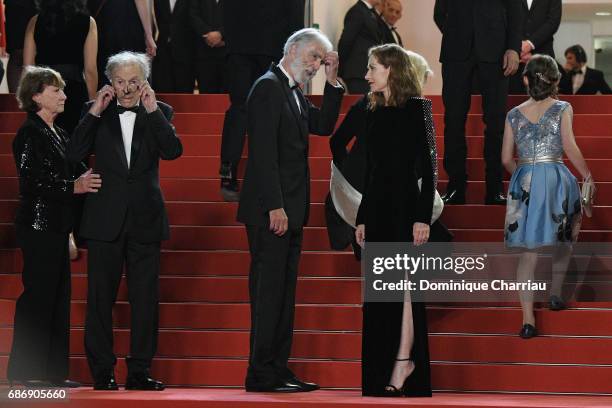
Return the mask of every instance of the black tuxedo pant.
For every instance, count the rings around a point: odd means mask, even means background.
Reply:
[[[88,292],[85,328],[85,347],[88,363],[94,379],[112,372],[117,360],[113,351],[113,331],[112,310],[115,303],[125,264],[131,321],[130,351],[126,361],[129,373],[142,372],[149,369],[157,347],[158,327],[159,280],[160,258],[160,242],[140,243],[131,238],[129,228],[125,227],[118,238],[111,242],[88,240]]]
[[[173,57],[171,48],[172,44],[159,45],[156,56],[153,60],[152,69],[152,80],[153,88],[156,92],[163,93],[193,93],[195,86],[195,72],[194,61],[184,60],[179,60]]]
[[[198,85],[199,94],[218,94],[227,93],[228,85],[226,55],[212,56],[201,56],[196,62],[196,74]]]
[[[289,370],[288,365],[292,342],[295,307],[295,296],[299,262],[303,237],[302,228],[287,231],[283,236],[279,237],[272,233],[267,226],[246,226],[251,258],[249,278],[249,288],[251,308],[251,324],[249,365],[246,378],[246,386],[263,385],[292,378],[294,374]]]
[[[476,74],[482,96],[483,119],[486,126],[484,133],[485,140],[484,147],[484,155],[486,166],[486,185],[488,193],[493,194],[502,191],[502,173],[501,154],[508,89],[508,79],[504,77],[501,63],[481,63],[473,57],[467,61],[443,63],[442,69],[443,83],[443,100],[445,108],[444,120],[445,124],[444,135],[445,150],[444,157],[444,167],[449,177],[449,188],[464,189],[468,177],[466,167],[467,152],[466,133],[466,122],[471,102],[472,77]],[[476,135],[475,130],[469,129],[470,136]]]
[[[17,225],[17,240],[22,252],[24,265],[22,275],[23,291],[17,301],[15,313],[13,343],[8,365],[7,378],[11,380],[62,380],[68,377],[68,368],[70,304],[70,264],[68,250],[68,233],[43,232]]]
[[[252,55],[230,54],[227,61],[227,66],[229,77],[229,91],[231,104],[225,115],[222,137],[221,152],[221,161],[233,164],[234,175],[240,159],[244,145],[247,125],[247,118],[246,101],[250,90],[254,82],[267,71],[274,60],[272,56],[256,55]]]

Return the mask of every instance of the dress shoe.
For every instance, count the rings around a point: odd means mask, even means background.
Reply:
[[[554,295],[549,297],[549,310],[554,311],[558,311],[566,309],[567,307],[565,303],[560,297]]]
[[[115,391],[119,389],[119,388],[115,380],[114,374],[107,375],[96,378],[93,387],[94,390]]]
[[[446,193],[441,197],[444,203],[451,205],[461,205],[465,204],[465,190],[450,188],[452,189],[447,189]]]
[[[239,189],[237,180],[230,179],[232,180],[221,180],[221,187],[220,191],[223,198],[226,202],[238,202],[240,197]]]
[[[81,383],[72,380],[66,379],[62,380],[50,380],[50,384],[54,387],[59,388],[77,388],[81,387]]]
[[[524,339],[529,339],[538,335],[537,329],[532,325],[530,324],[524,324],[519,334],[520,337]]]
[[[290,393],[303,392],[304,390],[295,384],[283,381],[277,381],[279,382],[264,384],[247,384],[245,387],[246,392],[258,392],[281,393]]]
[[[497,193],[493,194],[487,194],[485,197],[485,204],[488,205],[506,205],[506,197],[501,193]]]
[[[165,389],[165,385],[160,381],[154,379],[149,376],[148,372],[139,373],[129,374],[126,380],[125,389],[128,390],[140,390],[157,391],[161,391]]]
[[[290,379],[286,381],[285,380],[286,384],[295,386],[301,389],[299,390],[303,392],[308,392],[317,390],[320,388],[318,384],[314,383],[301,381],[301,380],[296,377],[294,377]]]

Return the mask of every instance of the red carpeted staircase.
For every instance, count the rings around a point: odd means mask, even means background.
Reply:
[[[236,204],[221,202],[218,178],[220,135],[228,97],[205,95],[167,95],[159,97],[176,108],[174,123],[186,149],[182,159],[161,164],[162,183],[171,223],[171,239],[163,244],[161,290],[159,351],[153,367],[154,374],[170,385],[237,387],[243,385],[248,349],[249,314],[247,280],[249,260],[245,230],[235,220]],[[429,306],[432,382],[435,390],[558,393],[612,393],[612,303],[574,303],[564,312],[536,311],[541,336],[525,342],[516,336],[522,319],[517,305],[450,304]],[[306,229],[297,295],[296,328],[292,365],[300,377],[319,382],[323,387],[357,389],[360,385],[360,266],[349,252],[330,252],[326,233],[323,203],[328,187],[330,156],[327,138],[311,137],[312,216]],[[15,248],[13,219],[17,202],[17,179],[11,151],[12,137],[24,118],[11,95],[0,95],[0,378],[4,378],[11,341],[14,304],[20,292],[21,255]],[[584,222],[581,241],[611,241],[612,232],[612,97],[572,97],[578,143],[588,161],[599,189],[594,217]],[[505,207],[483,206],[484,172],[480,98],[476,97],[468,120],[469,174],[468,206],[447,206],[442,218],[460,241],[501,241]],[[83,330],[86,294],[86,251],[73,266],[71,350],[71,376],[88,384],[91,380],[84,357]],[[124,357],[128,349],[130,316],[124,284],[115,310],[117,354]],[[433,97],[440,158],[442,154],[443,110],[440,97]],[[447,177],[440,162],[440,191],[444,191]],[[121,360],[117,367],[118,381],[124,381],[125,367]],[[345,110],[355,98],[345,98]],[[517,104],[521,99],[512,97],[509,105]]]

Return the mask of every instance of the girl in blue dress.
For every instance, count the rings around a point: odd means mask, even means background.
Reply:
[[[573,109],[569,103],[555,99],[557,88],[561,75],[554,59],[544,55],[535,55],[526,65],[523,77],[530,99],[510,111],[507,116],[502,149],[502,161],[507,171],[512,174],[509,188],[505,224],[505,242],[507,247],[523,248],[523,252],[520,258],[517,273],[517,282],[533,281],[539,248],[553,248],[552,270],[553,276],[549,306],[551,310],[562,310],[566,307],[560,297],[562,284],[571,254],[571,244],[576,241],[581,222],[581,193],[576,179],[562,161],[563,152],[586,181],[592,175],[575,141],[572,126]],[[533,306],[533,292],[525,291],[520,294],[524,323],[518,336],[529,339],[537,335]],[[515,145],[517,150],[518,162],[514,158]]]

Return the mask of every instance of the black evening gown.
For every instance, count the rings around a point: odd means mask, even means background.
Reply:
[[[365,190],[357,217],[357,224],[365,224],[366,242],[413,242],[412,229],[415,222],[430,223],[437,177],[435,139],[431,107],[431,101],[423,98],[411,98],[401,107],[381,107],[367,113],[366,122],[366,141],[367,149]],[[364,396],[380,396],[389,382],[399,347],[402,317],[403,303],[375,303],[365,302],[363,308],[362,367],[362,392]],[[415,362],[415,369],[411,375],[411,387],[404,392],[409,396],[431,396],[431,385],[426,312],[424,303],[412,302],[414,328],[414,344],[409,357]],[[422,176],[422,188],[420,192],[416,181]]]

